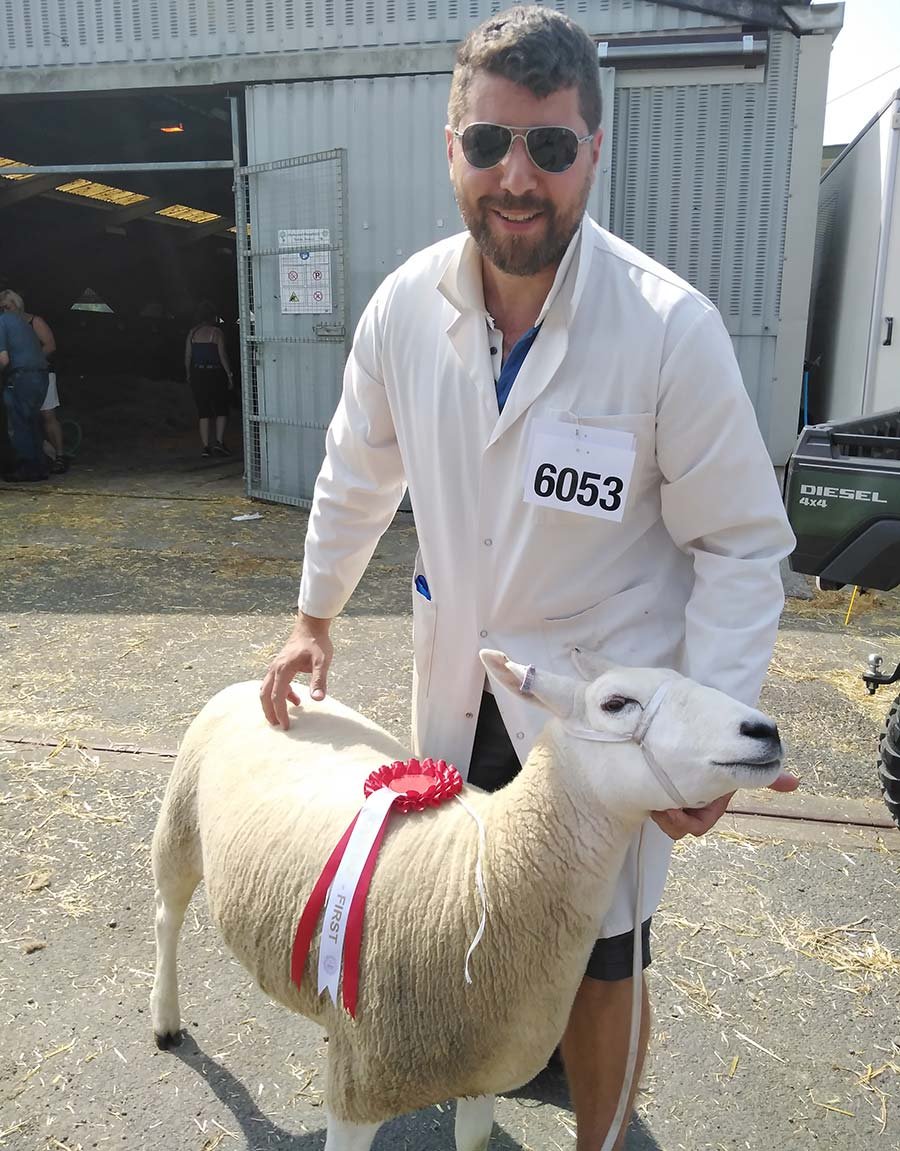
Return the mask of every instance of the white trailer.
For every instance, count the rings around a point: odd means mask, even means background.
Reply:
[[[804,422],[822,422],[863,416],[900,406],[900,90],[838,156],[821,178],[807,357],[810,364],[809,405]]]

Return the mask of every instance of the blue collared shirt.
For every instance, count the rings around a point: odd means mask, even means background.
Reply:
[[[0,351],[8,352],[10,370],[46,370],[47,361],[37,336],[28,322],[16,313],[0,313]]]
[[[499,410],[502,412],[518,373],[540,329],[540,322],[521,336],[511,350],[495,379],[496,390]],[[490,336],[499,343],[500,333],[495,330]],[[492,353],[497,345],[491,344]],[[501,354],[498,346],[496,354]]]

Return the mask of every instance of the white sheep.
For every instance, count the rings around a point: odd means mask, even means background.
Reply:
[[[472,960],[473,983],[464,981],[465,956],[481,916],[473,887],[480,833],[469,812],[456,800],[420,814],[392,815],[366,903],[357,1019],[316,992],[317,936],[314,940],[300,990],[290,980],[290,957],[296,923],[326,859],[363,800],[362,782],[374,768],[409,756],[385,730],[332,699],[314,704],[305,693],[289,733],[269,727],[260,711],[257,684],[239,684],[224,690],[203,709],[186,734],[165,795],[153,842],[156,907],[157,968],[151,999],[152,1022],[158,1046],[180,1041],[175,947],[188,902],[203,877],[211,914],[227,945],[269,996],[322,1025],[328,1033],[326,1151],[368,1151],[382,1121],[403,1113],[457,1097],[457,1151],[484,1151],[491,1135],[494,1094],[516,1088],[538,1073],[560,1038],[629,842],[649,811],[673,807],[673,794],[698,807],[740,786],[766,786],[780,771],[781,747],[775,725],[759,712],[668,670],[609,668],[590,683],[524,668],[496,651],[481,656],[497,687],[525,689],[551,716],[517,779],[493,795],[467,787],[463,794],[486,828],[484,871],[489,900],[487,930]]]

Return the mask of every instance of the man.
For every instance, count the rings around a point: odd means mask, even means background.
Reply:
[[[48,370],[48,388],[40,409],[40,415],[44,438],[54,448],[54,458],[48,467],[53,474],[62,474],[68,470],[68,464],[65,458],[62,428],[57,415],[59,400],[55,371]],[[0,292],[0,311],[19,315],[32,329],[37,337],[49,368],[51,360],[57,349],[54,333],[47,322],[40,316],[26,312],[23,298],[17,293],[8,289]]]
[[[310,671],[312,698],[323,698],[332,651],[328,627],[351,593],[408,486],[421,547],[414,573],[414,743],[417,751],[453,762],[481,787],[499,787],[516,773],[542,723],[526,699],[486,692],[477,650],[500,647],[516,660],[571,675],[575,646],[627,664],[670,666],[752,703],[762,685],[783,601],[778,564],[793,546],[773,472],[722,321],[710,302],[666,269],[601,229],[584,214],[601,148],[599,75],[595,47],[574,22],[552,10],[528,6],[491,17],[460,46],[452,84],[446,140],[451,179],[468,232],[419,253],[384,281],[357,329],[310,514],[297,625],[264,679],[260,697],[267,719],[286,728],[291,676]],[[600,1148],[614,1115],[629,1044],[636,863],[631,853],[574,1006],[561,1046],[578,1122],[578,1150]],[[672,838],[705,832],[724,811],[724,801],[697,812],[659,812],[644,833],[643,966],[649,964],[648,925],[663,887]],[[640,1052],[642,1060],[649,1023],[644,1010]]]
[[[8,482],[39,481],[47,478],[49,471],[43,448],[43,436],[40,411],[48,390],[48,365],[38,336],[18,310],[2,310],[0,314],[0,370],[5,370],[3,382],[3,398],[6,409],[9,434],[16,459],[15,469],[2,477]]]

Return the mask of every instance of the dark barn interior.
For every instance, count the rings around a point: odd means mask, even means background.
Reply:
[[[76,420],[83,431],[80,460],[113,470],[138,471],[150,460],[156,469],[165,455],[173,466],[197,455],[196,418],[184,375],[184,344],[199,301],[211,300],[220,316],[238,386],[240,381],[232,171],[220,170],[90,172],[91,164],[190,164],[232,158],[230,104],[222,91],[142,92],[5,99],[0,127],[0,165],[86,166],[80,173],[0,178],[0,287],[12,288],[24,298],[26,311],[44,317],[54,331],[58,350],[52,365],[57,372],[62,417]],[[240,434],[235,410],[229,435],[232,447],[239,448]]]

